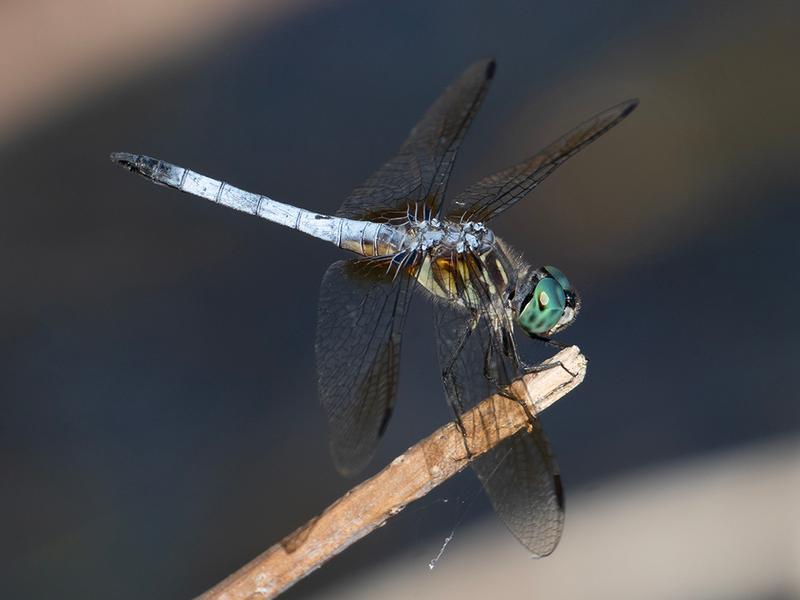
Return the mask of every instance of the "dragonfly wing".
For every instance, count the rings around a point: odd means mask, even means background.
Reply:
[[[395,398],[400,345],[406,310],[412,294],[413,280],[405,276],[383,276],[375,261],[356,260],[337,262],[329,268],[322,282],[316,347],[320,395],[330,423],[332,452],[338,469],[346,473],[357,472],[368,462],[389,419]],[[398,153],[349,196],[338,211],[337,216],[364,220],[387,221],[407,218],[408,211],[426,206],[431,213],[438,212],[456,155],[465,134],[485,95],[494,72],[494,62],[487,60],[472,65],[440,96],[414,128]]]
[[[546,556],[554,550],[560,538],[563,525],[564,505],[563,492],[558,467],[537,417],[530,425],[471,463],[489,497],[494,509],[518,540],[535,556]],[[463,284],[481,289],[476,295],[482,298],[483,305],[478,311],[470,312],[442,302],[436,303],[435,309],[438,352],[443,371],[443,381],[448,401],[457,418],[488,396],[502,390],[523,373],[514,347],[512,325],[501,309],[498,300],[488,294],[475,274],[472,280]]]
[[[321,285],[316,343],[316,353],[320,399],[329,419],[332,453],[337,469],[344,474],[352,474],[363,468],[372,456],[391,414],[396,394],[402,330],[413,289],[413,280],[403,275],[394,278],[386,275],[386,261],[356,259],[333,263],[326,272]]]
[[[535,556],[543,557],[552,553],[560,540],[564,519],[564,499],[559,472],[539,420],[535,419],[530,430],[523,429],[505,440],[487,453],[475,459],[471,464],[486,491],[495,511],[515,537]]]
[[[533,157],[519,164],[484,178],[461,193],[455,199],[447,217],[457,220],[486,222],[510,207],[530,192],[543,181],[564,162],[604,134],[628,116],[638,106],[638,100],[632,99],[615,106],[591,118],[551,144]]]
[[[360,187],[354,190],[337,212],[337,216],[363,220],[404,219],[410,208],[426,206],[434,216],[439,211],[452,168],[463,138],[482,102],[494,73],[495,65],[494,60],[484,60],[472,65],[454,82],[441,95],[412,130],[395,157],[389,160]]]

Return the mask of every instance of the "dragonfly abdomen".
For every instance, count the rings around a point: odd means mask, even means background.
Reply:
[[[321,214],[277,201],[266,196],[242,190],[222,181],[214,179],[182,167],[151,157],[126,153],[113,153],[112,160],[155,183],[176,189],[246,213],[251,214],[335,244],[339,247],[367,256],[391,255],[401,243],[402,234],[387,224],[349,219]]]
[[[399,224],[351,219],[321,214],[276,201],[266,196],[245,191],[226,183],[173,164],[146,156],[124,153],[114,153],[111,159],[132,171],[152,181],[297,230],[366,257],[404,257],[398,264],[416,264],[417,276],[423,271],[433,277],[433,283],[424,286],[437,295],[447,297],[457,297],[474,274],[474,257],[486,256],[494,246],[494,234],[480,223],[443,221],[435,219],[417,221],[411,214],[405,223]],[[417,257],[414,261],[407,260],[411,256]]]

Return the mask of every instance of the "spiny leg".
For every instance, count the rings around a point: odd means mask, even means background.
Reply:
[[[501,395],[517,403],[524,411],[528,420],[532,423],[535,416],[531,411],[528,403],[514,394],[510,390],[510,381],[504,385],[499,381],[496,366],[499,361],[493,360],[492,354],[496,351],[493,344],[489,344],[486,351],[484,359],[484,376],[497,391]],[[512,353],[507,353],[507,348],[504,343],[503,353],[512,360],[516,369],[525,371],[520,359],[512,342],[512,345],[509,350]]]
[[[556,367],[560,367],[566,371],[570,376],[574,377],[578,374],[571,372],[561,361],[555,361],[547,363],[541,363],[532,365],[522,361],[514,349],[516,355],[514,359],[525,374],[537,373],[551,369]],[[542,336],[536,335],[532,338],[559,350],[565,350],[570,345],[559,341]]]
[[[470,337],[477,327],[479,317],[473,313],[462,331],[458,336],[459,340],[451,355],[442,369],[441,375],[446,394],[455,418],[455,422],[457,427],[461,433],[468,459],[471,459],[472,455],[467,442],[467,434],[466,429],[461,418],[461,414],[466,410],[461,400],[458,387],[453,368]]]

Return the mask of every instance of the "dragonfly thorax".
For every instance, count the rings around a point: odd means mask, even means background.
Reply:
[[[482,223],[469,221],[461,223],[433,218],[428,220],[412,221],[408,223],[402,251],[419,251],[432,256],[469,253],[482,255],[493,249],[495,244],[495,238],[493,232]]]
[[[418,257],[408,272],[418,280],[422,287],[435,296],[478,311],[484,303],[485,290],[493,297],[503,297],[510,280],[511,267],[495,234],[482,223],[469,221],[460,222],[431,219],[426,221],[409,222],[402,253],[410,253]]]

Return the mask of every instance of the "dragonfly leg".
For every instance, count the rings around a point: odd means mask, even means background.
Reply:
[[[550,363],[542,363],[535,365],[527,365],[520,360],[519,363],[522,369],[526,374],[531,373],[536,373],[556,367],[561,367],[574,378],[577,374],[567,369],[560,360]],[[570,345],[551,338],[536,335],[531,337],[559,350],[562,350],[570,346]]]
[[[458,337],[459,340],[455,348],[442,369],[442,374],[443,378],[447,374],[451,374],[456,361],[472,333],[477,325],[478,319],[477,315],[472,315],[465,327]]]
[[[560,362],[534,365],[530,365],[524,361],[520,357],[513,334],[503,331],[502,339],[505,340],[502,347],[504,355],[512,360],[517,370],[525,374],[541,372],[557,366],[563,366]],[[544,341],[548,341],[547,338],[540,338]]]
[[[560,360],[548,363],[540,363],[537,365],[529,365],[524,363],[520,363],[520,367],[525,375],[532,373],[540,373],[543,371],[548,371],[557,367],[561,367],[563,369],[573,377],[577,376],[577,373],[574,373],[567,368]]]
[[[571,345],[554,339],[537,335],[531,335],[530,337],[547,345],[555,348],[559,350],[563,350]]]
[[[452,370],[443,371],[442,378],[448,400],[449,400],[454,417],[454,422],[460,433],[463,441],[467,460],[472,459],[472,454],[467,441],[467,432],[460,415],[466,410],[460,396],[454,375]]]
[[[498,351],[490,344],[485,354],[484,361],[484,376],[489,383],[492,384],[499,394],[518,404],[524,411],[531,424],[536,416],[530,410],[528,403],[511,392],[509,386],[501,384],[497,374],[493,368],[495,362],[492,357],[492,352]],[[515,347],[511,346],[510,355],[508,350],[504,349],[503,353],[513,360],[517,368],[524,372],[526,367],[522,362],[517,353]]]
[[[567,368],[560,360],[548,363],[541,363],[533,365],[522,365],[522,368],[525,374],[537,373],[559,367],[565,370],[571,377],[576,377],[578,373],[574,373]]]
[[[458,337],[458,342],[451,355],[443,366],[441,374],[444,387],[455,418],[455,423],[461,434],[468,460],[472,458],[472,454],[467,441],[466,429],[461,418],[461,414],[465,411],[465,406],[461,400],[455,376],[454,369],[455,364],[462,350],[477,326],[478,318],[474,313]]]

